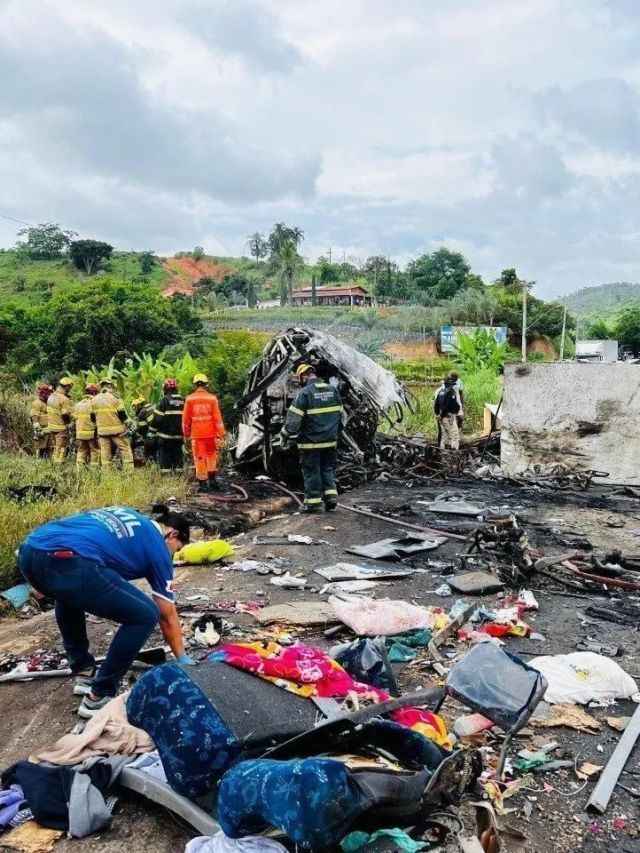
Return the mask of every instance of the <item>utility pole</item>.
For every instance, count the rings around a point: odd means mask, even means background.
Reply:
[[[522,362],[527,362],[527,344],[526,340],[527,324],[527,283],[524,279],[522,283],[523,291],[523,300],[522,323]]]
[[[333,263],[332,262],[332,248],[330,245],[328,252],[328,256],[329,264]]]
[[[560,361],[563,361],[564,357],[565,338],[566,330],[567,308],[565,304],[564,308],[563,323],[562,328],[560,350]]]

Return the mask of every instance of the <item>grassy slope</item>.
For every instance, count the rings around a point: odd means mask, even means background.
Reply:
[[[27,456],[0,453],[0,516],[3,521],[0,531],[0,588],[9,583],[15,576],[15,550],[25,536],[35,527],[53,518],[60,517],[91,508],[114,505],[128,505],[143,511],[150,511],[151,504],[173,495],[180,501],[186,496],[187,480],[182,477],[163,477],[154,465],[138,469],[133,473],[114,470],[107,473],[86,469],[78,471],[74,463],[70,462],[59,468]],[[29,504],[20,504],[8,497],[8,488],[30,484],[54,485],[59,495],[53,500],[42,500]]]
[[[0,298],[19,296],[35,299],[48,290],[65,283],[82,281],[87,278],[77,270],[68,259],[46,261],[40,260],[20,264],[14,251],[0,252]],[[140,267],[136,253],[115,253],[108,265],[107,274],[119,280],[131,281],[140,276]],[[163,287],[169,276],[159,262],[154,267],[147,279],[157,286]],[[24,291],[20,291],[19,279],[24,279]]]

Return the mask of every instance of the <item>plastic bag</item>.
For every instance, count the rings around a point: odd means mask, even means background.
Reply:
[[[636,683],[614,660],[592,652],[575,652],[566,655],[542,656],[532,659],[529,665],[543,674],[547,680],[548,686],[544,699],[550,703],[586,704],[593,701],[608,702],[615,699],[632,697],[638,690]]]

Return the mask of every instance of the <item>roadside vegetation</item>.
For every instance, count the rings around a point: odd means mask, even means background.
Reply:
[[[172,496],[182,501],[186,496],[187,476],[162,476],[156,466],[146,466],[131,472],[114,469],[104,473],[101,469],[78,468],[70,461],[59,468],[25,455],[0,452],[0,515],[2,522],[0,529],[0,585],[6,585],[17,578],[15,556],[16,547],[33,528],[51,519],[102,506],[119,505],[131,506],[141,511],[149,511],[152,504]],[[53,486],[57,493],[50,499],[36,499],[19,502],[11,497],[10,489],[29,485]]]

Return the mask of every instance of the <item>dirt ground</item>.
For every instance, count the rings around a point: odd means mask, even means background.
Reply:
[[[323,580],[313,569],[341,560],[358,561],[344,552],[346,547],[402,534],[402,527],[339,509],[336,513],[308,517],[290,513],[262,524],[234,538],[239,558],[268,559],[268,555],[290,559],[292,572],[308,578],[306,590],[282,590],[270,584],[268,576],[213,567],[179,570],[175,583],[179,601],[200,612],[219,600],[259,601],[263,604],[291,601],[319,600]],[[499,819],[505,830],[502,849],[558,853],[569,851],[640,851],[636,798],[617,787],[605,816],[594,819],[583,811],[595,780],[583,784],[571,769],[535,776],[527,790],[506,802],[515,811]],[[548,554],[571,550],[564,542],[579,536],[588,538],[597,552],[618,548],[628,555],[640,552],[634,532],[640,529],[640,500],[618,497],[605,500],[595,491],[578,496],[519,487],[509,483],[485,483],[467,479],[446,482],[446,489],[492,506],[507,506],[521,518],[531,541]],[[618,599],[589,597],[567,591],[560,583],[537,575],[529,583],[539,602],[539,611],[527,620],[546,638],[542,642],[513,637],[506,638],[506,648],[527,660],[536,655],[571,652],[583,637],[623,646],[624,654],[616,659],[629,674],[640,679],[640,646],[637,629],[586,617],[583,610],[591,602],[614,608]],[[0,767],[6,766],[55,741],[75,724],[78,699],[72,696],[70,680],[63,678],[0,686],[0,704],[3,737],[0,746]],[[123,851],[148,847],[159,852],[181,850],[194,833],[166,812],[129,793],[123,795],[110,833],[81,840],[62,840],[55,846],[58,851]],[[533,746],[532,736],[560,740],[563,751],[576,763],[605,764],[621,735],[603,722],[606,716],[631,716],[636,706],[630,701],[587,711],[604,724],[596,734],[583,734],[568,728],[534,730],[517,741],[518,749]],[[419,485],[391,479],[349,493],[340,499],[345,503],[401,516],[408,523],[437,526],[415,501],[434,497],[444,486]],[[13,618],[0,621],[0,656],[59,646],[59,636],[51,613],[24,620]],[[450,608],[458,596],[440,597],[433,592],[442,582],[442,566],[431,566],[426,556],[410,561],[419,570],[412,577],[375,589],[373,595]],[[254,534],[286,535],[292,533],[308,534],[327,541],[327,545],[252,545]],[[399,681],[404,691],[427,685],[437,678],[415,664],[396,668]],[[263,631],[249,614],[222,614],[233,624],[232,639],[258,637]],[[89,627],[96,652],[103,652],[108,644],[114,626],[92,618]],[[454,539],[428,555],[433,562],[454,564],[462,543]],[[633,753],[620,780],[629,787],[635,787],[640,771],[637,751]],[[296,637],[308,643],[328,646],[321,629],[292,630]],[[496,605],[496,595],[474,597],[473,601]],[[518,829],[526,839],[517,843],[505,827]],[[640,605],[640,596],[624,593],[625,603]],[[455,641],[450,651],[464,651],[467,647]],[[192,595],[202,595],[208,600],[186,601]],[[185,633],[189,636],[191,619],[184,619]],[[340,638],[350,637],[347,629]]]

